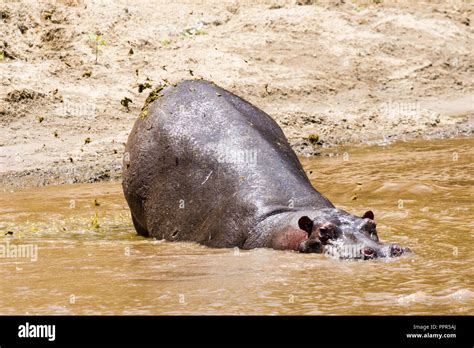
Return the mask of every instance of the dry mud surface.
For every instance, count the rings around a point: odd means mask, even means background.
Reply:
[[[0,0],[0,185],[21,186],[120,179],[123,148],[130,130],[152,86],[193,78],[208,79],[250,101],[271,115],[283,129],[298,155],[318,155],[324,148],[345,144],[370,144],[424,137],[441,138],[472,134],[474,109],[473,2],[454,1],[438,4],[429,2],[349,1],[315,2],[297,1],[128,1],[124,0],[28,1]]]

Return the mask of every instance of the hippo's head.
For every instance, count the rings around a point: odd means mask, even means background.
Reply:
[[[368,211],[360,218],[339,209],[326,209],[318,212],[318,216],[312,219],[307,216],[302,216],[298,222],[300,228],[308,233],[308,239],[302,242],[299,247],[299,252],[312,253],[324,253],[334,257],[346,259],[369,259],[391,257],[399,256],[410,251],[411,249],[394,244],[384,244],[379,241],[376,229],[376,224],[374,220],[374,215],[372,211]]]

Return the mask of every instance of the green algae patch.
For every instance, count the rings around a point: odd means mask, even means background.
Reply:
[[[142,119],[146,118],[148,111],[150,103],[151,104],[162,96],[163,95],[159,94],[166,86],[167,85],[160,85],[158,86],[152,90],[146,99],[144,105],[141,110],[140,114],[140,118]]]
[[[134,102],[129,98],[127,97],[124,97],[120,102],[123,107],[124,107],[127,112],[129,112],[130,111],[129,104]]]
[[[148,82],[144,82],[146,83],[141,83],[137,85],[138,89],[138,92],[141,93],[146,89],[152,88],[152,85]]]
[[[310,134],[308,137],[309,142],[313,145],[322,145],[322,142],[318,134]]]

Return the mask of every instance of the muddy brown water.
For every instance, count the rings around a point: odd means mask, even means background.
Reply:
[[[474,314],[473,264],[474,138],[448,140],[403,142],[385,146],[350,147],[327,150],[331,157],[302,159],[304,166],[314,185],[339,207],[358,214],[370,209],[375,212],[380,239],[412,247],[416,254],[389,260],[363,261],[340,261],[320,255],[261,249],[246,251],[235,249],[213,249],[191,243],[172,243],[137,237],[133,229],[119,183],[87,184],[4,190],[0,194],[0,314],[324,314],[420,314]]]

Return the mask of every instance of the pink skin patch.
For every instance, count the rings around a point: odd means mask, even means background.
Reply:
[[[270,244],[271,248],[279,250],[294,250],[298,251],[300,243],[308,239],[308,234],[304,231],[300,229],[292,227],[288,227],[287,229],[283,230],[278,233],[276,233],[272,239]]]

